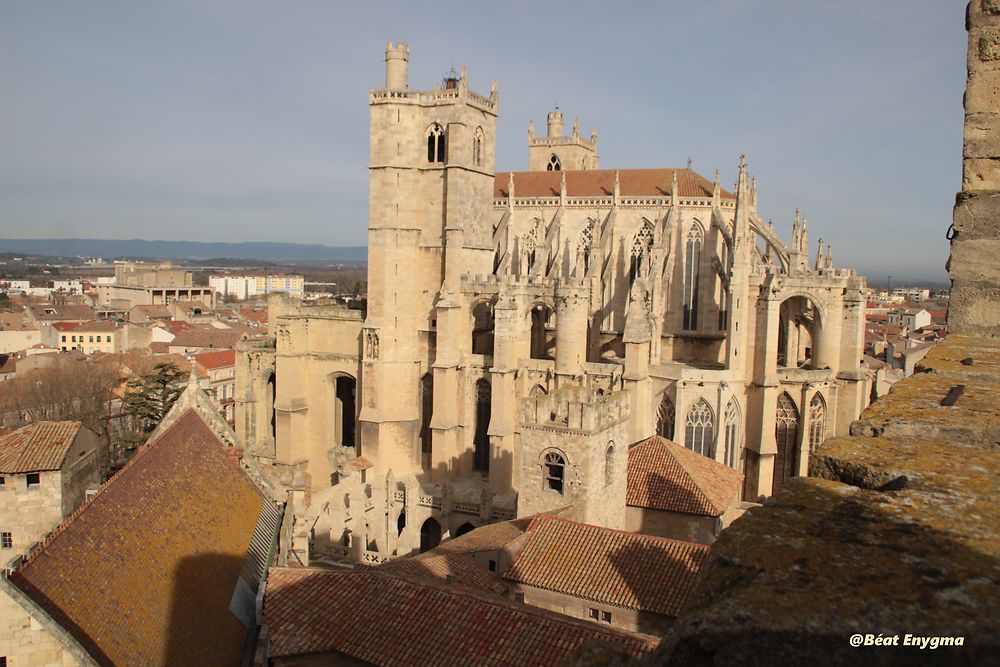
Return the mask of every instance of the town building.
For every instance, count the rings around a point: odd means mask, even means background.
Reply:
[[[5,566],[17,556],[25,553],[33,545],[54,529],[84,502],[87,493],[96,490],[100,484],[99,435],[76,421],[43,422],[29,424],[0,437],[0,555]]]
[[[806,474],[811,451],[827,436],[843,433],[869,400],[869,374],[862,367],[866,282],[849,269],[835,268],[830,245],[810,243],[808,220],[796,213],[788,243],[758,213],[758,191],[742,156],[733,193],[687,168],[599,170],[596,137],[564,136],[562,112],[549,113],[545,139],[529,134],[529,172],[494,172],[499,94],[495,83],[487,96],[471,91],[465,70],[430,91],[409,88],[407,46],[388,44],[385,87],[371,91],[368,301],[365,313],[329,306],[304,306],[280,295],[270,296],[270,336],[244,339],[237,360],[237,430],[251,455],[288,488],[305,485],[293,511],[320,536],[348,534],[357,554],[403,555],[425,547],[420,534],[452,535],[467,521],[476,526],[577,503],[580,520],[614,527],[624,520],[628,446],[658,433],[744,474],[747,501],[770,495],[791,478]],[[363,484],[352,470],[359,454],[366,461]]]
[[[175,268],[168,262],[157,265],[127,262],[115,262],[115,282],[108,284],[99,282],[97,286],[98,301],[101,305],[127,310],[139,305],[167,305],[176,301],[200,301],[214,306],[214,291],[208,286],[194,286],[192,273],[179,268]]]
[[[268,275],[234,276],[210,276],[209,285],[220,297],[232,296],[242,301],[257,296],[262,296],[270,293],[283,292],[300,298],[304,296],[304,278],[300,275]]]
[[[207,384],[205,390],[218,404],[226,421],[232,426],[235,421],[235,350],[229,349],[225,350],[205,352],[194,355],[194,361],[198,369],[206,374]]]
[[[0,312],[0,354],[8,354],[23,350],[41,342],[41,335],[39,327],[26,312],[18,310],[14,312]]]

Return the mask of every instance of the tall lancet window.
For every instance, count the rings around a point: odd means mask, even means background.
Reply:
[[[799,437],[799,413],[788,393],[782,393],[777,400],[775,426],[775,435],[777,451],[774,461],[772,492],[776,493],[787,479],[795,476],[797,467],[797,453]]]
[[[474,439],[474,469],[485,473],[489,471],[490,458],[489,451],[489,441],[488,430],[491,417],[491,385],[486,379],[480,379],[476,385],[476,421]]]
[[[728,305],[729,291],[727,286],[725,277],[729,272],[728,252],[729,248],[724,238],[721,239],[720,257],[721,273],[718,277],[717,286],[719,309],[719,319],[718,328],[721,330],[726,330],[728,323]]]
[[[646,221],[635,236],[631,252],[629,281],[630,285],[634,282],[636,278],[643,274],[653,241],[653,228],[652,224]]]
[[[809,409],[809,450],[811,454],[826,438],[826,414],[827,410],[825,401],[820,393],[816,393],[810,402]]]
[[[443,127],[439,123],[434,123],[429,128],[427,134],[427,160],[431,163],[444,163],[446,160],[446,153],[445,132]]]
[[[430,426],[433,408],[433,378],[432,374],[428,373],[422,377],[420,382],[421,402],[420,438],[421,444],[421,452],[424,454],[430,454],[432,450],[432,434]]]
[[[725,414],[725,450],[724,455],[725,463],[732,468],[737,467],[739,445],[740,427],[740,415],[739,408],[734,398],[728,402]]]
[[[704,236],[704,231],[696,222],[691,228],[687,236],[684,271],[683,330],[696,330],[698,326],[698,307],[701,255]]]
[[[473,142],[473,162],[474,166],[482,166],[483,160],[483,152],[484,134],[481,127],[476,130]]]
[[[673,440],[674,433],[675,407],[673,402],[669,396],[664,395],[658,408],[656,430],[657,434],[669,440]]]
[[[700,399],[690,409],[687,416],[685,427],[685,447],[710,458],[714,458],[713,444],[714,440],[714,422],[712,410],[704,399]]]

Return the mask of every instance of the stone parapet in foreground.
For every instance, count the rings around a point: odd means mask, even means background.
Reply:
[[[714,545],[692,598],[650,663],[673,665],[739,664],[911,664],[986,664],[1000,655],[1000,340],[955,336],[938,345],[922,362],[923,372],[900,383],[862,415],[852,428],[853,436],[830,439],[813,454],[810,478],[794,480],[772,499],[732,525]],[[963,637],[963,646],[903,647],[907,634],[923,637]],[[899,646],[851,647],[850,636],[856,633],[898,638]],[[939,405],[951,388],[962,383],[966,388],[953,407]]]

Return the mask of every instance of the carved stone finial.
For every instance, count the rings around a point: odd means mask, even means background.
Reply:
[[[741,153],[739,157],[739,167],[740,171],[745,171],[747,167],[747,163],[745,154]]]
[[[535,128],[533,120],[530,120],[528,126],[528,137],[529,141],[533,140],[535,136]]]

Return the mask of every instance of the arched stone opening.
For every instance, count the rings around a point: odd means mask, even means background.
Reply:
[[[656,434],[673,441],[674,432],[675,410],[674,404],[672,400],[668,395],[664,394],[658,408],[657,415]]]
[[[425,467],[429,467],[432,450],[432,432],[430,426],[433,409],[433,374],[427,373],[420,379],[420,431],[421,453],[425,463]]]
[[[419,551],[422,553],[434,548],[440,543],[441,537],[441,527],[439,522],[432,517],[427,519],[422,525],[420,531],[420,546]]]
[[[466,522],[459,527],[455,533],[455,537],[461,536],[474,530],[475,526],[470,522]]]
[[[406,516],[405,511],[401,511],[399,516],[397,519],[397,536],[401,535],[406,525]]]
[[[266,411],[269,421],[269,434],[272,441],[276,440],[276,412],[275,408],[276,400],[276,375],[272,373],[268,377],[267,381],[266,398]]]
[[[332,430],[335,445],[350,447],[355,446],[356,420],[356,380],[350,376],[341,374],[331,376],[333,395],[332,418],[333,426]]]
[[[488,302],[480,302],[472,309],[472,332],[471,345],[472,353],[490,356],[494,354],[495,324],[493,305]]]
[[[550,307],[542,304],[536,304],[530,311],[531,322],[530,357],[534,359],[552,359],[553,351],[555,344],[555,331],[553,311]]]
[[[815,369],[821,342],[822,325],[820,311],[814,300],[802,294],[785,299],[781,304],[779,309],[777,367]]]

